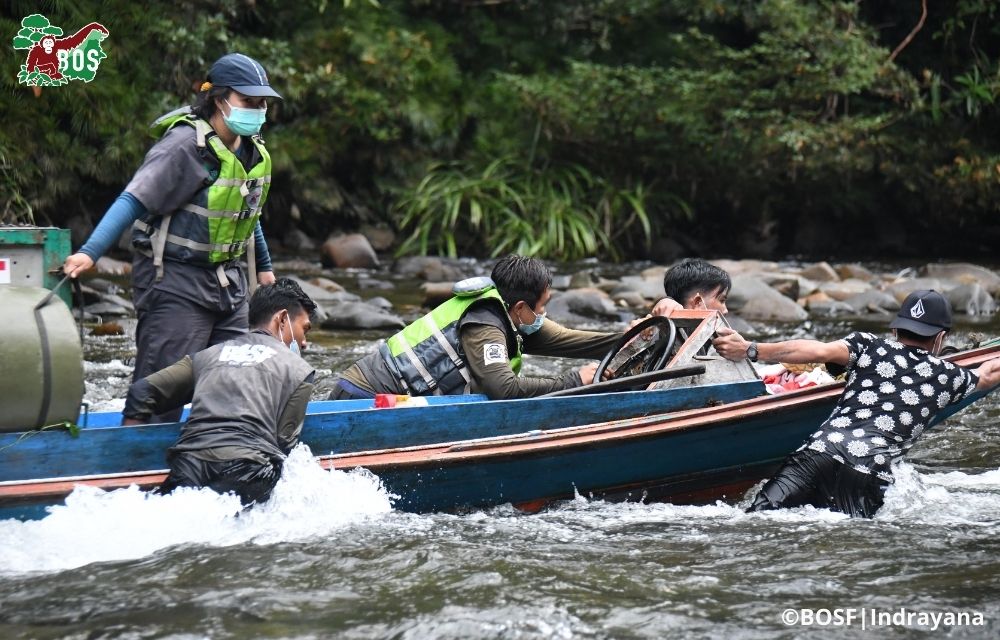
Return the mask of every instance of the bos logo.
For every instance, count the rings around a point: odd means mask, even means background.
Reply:
[[[11,41],[14,49],[28,51],[27,57],[18,74],[18,83],[33,87],[57,86],[64,85],[73,80],[88,82],[93,80],[100,64],[107,56],[100,44],[110,33],[101,23],[93,22],[85,26],[72,35],[63,37],[63,29],[54,25],[42,14],[32,14],[21,20],[21,28]]]
[[[221,351],[219,357],[219,361],[231,365],[248,367],[257,365],[267,360],[276,354],[275,350],[264,345],[260,345],[242,344],[243,345],[225,345]]]

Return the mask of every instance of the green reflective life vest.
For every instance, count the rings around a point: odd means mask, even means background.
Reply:
[[[470,393],[471,377],[461,350],[458,332],[460,320],[473,304],[485,301],[500,305],[506,317],[506,306],[490,278],[474,278],[457,283],[453,290],[454,296],[388,339],[378,350],[389,369],[411,395],[456,395]],[[517,339],[516,353],[510,358],[511,368],[518,374],[521,367],[520,339]],[[516,333],[512,324],[510,329]]]
[[[186,108],[165,115],[153,123],[152,132],[160,138],[178,124],[195,128],[197,146],[212,179],[198,191],[189,203],[173,212],[147,215],[133,224],[133,245],[150,250],[157,270],[157,279],[162,278],[163,258],[209,267],[218,266],[221,284],[228,286],[222,265],[240,257],[249,249],[248,261],[254,261],[254,232],[270,187],[271,177],[271,159],[259,136],[250,137],[261,159],[247,172],[238,158],[226,147],[208,122],[191,115]],[[249,263],[251,271],[256,266]]]

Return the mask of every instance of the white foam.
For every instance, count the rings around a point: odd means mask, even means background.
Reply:
[[[1000,522],[1000,469],[981,473],[967,473],[959,471],[920,474],[910,463],[902,462],[894,465],[893,470],[895,481],[886,493],[884,504],[875,518],[879,520],[904,521],[931,524],[965,524],[991,526]]]
[[[391,511],[390,498],[375,476],[364,470],[345,472],[324,470],[316,464],[307,446],[301,444],[290,455],[270,501],[240,514],[240,500],[232,494],[220,495],[206,489],[180,489],[167,496],[148,494],[134,486],[110,492],[83,486],[76,488],[63,505],[51,508],[48,516],[38,521],[20,522],[12,520],[0,521],[0,571],[13,573],[62,570],[97,562],[141,558],[163,548],[180,544],[233,545],[243,543],[267,544],[313,537]]]

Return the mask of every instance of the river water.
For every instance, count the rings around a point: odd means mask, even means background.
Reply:
[[[0,521],[0,638],[626,638],[923,637],[994,638],[1000,636],[1000,394],[995,394],[926,434],[896,472],[898,478],[877,518],[869,522],[811,508],[747,515],[738,503],[690,506],[605,503],[580,497],[531,516],[507,506],[464,515],[398,513],[376,477],[364,472],[325,472],[313,464],[305,446],[295,450],[271,502],[237,516],[237,499],[202,490],[150,497],[132,489],[108,493],[79,490],[40,522]],[[97,408],[113,407],[127,385],[129,338],[88,340],[87,397]],[[378,334],[316,335],[307,358],[324,374],[338,370],[367,351]],[[858,319],[796,326],[756,326],[758,337],[839,336],[854,328],[878,328]],[[951,342],[962,344],[973,330],[997,336],[1000,326],[960,324]],[[529,360],[534,371],[555,371],[572,365],[571,361]]]

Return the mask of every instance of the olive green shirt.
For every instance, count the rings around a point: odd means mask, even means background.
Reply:
[[[522,352],[527,354],[564,357],[600,359],[616,344],[622,334],[585,331],[566,328],[551,320],[546,320],[539,331],[531,335],[513,337],[509,319],[491,306],[485,305],[471,309],[462,319],[459,334],[461,354],[470,372],[470,389],[472,393],[486,394],[490,399],[508,399],[534,397],[553,391],[580,386],[582,381],[576,369],[557,377],[538,377],[518,376],[512,369],[510,358],[514,339],[522,340]],[[338,375],[358,388],[373,393],[407,393],[388,368],[377,351],[363,358]]]

